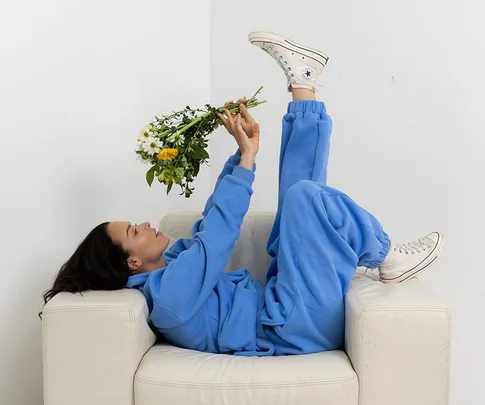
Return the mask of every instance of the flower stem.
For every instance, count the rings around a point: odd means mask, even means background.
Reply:
[[[198,117],[184,127],[178,131],[176,132],[179,134],[181,134],[191,127],[199,122],[203,119],[208,117],[208,116],[213,113],[210,111],[203,115]]]
[[[179,129],[176,133],[180,135],[199,122],[213,114],[213,111],[209,111],[204,114],[198,117],[193,120],[188,124]],[[266,101],[256,101],[256,96],[260,93],[264,86],[261,86],[252,97],[243,103],[248,109],[253,108],[262,104],[266,103]],[[226,108],[232,113],[239,113],[239,104],[235,104],[229,108],[229,106],[225,107],[220,107],[216,109],[219,112],[223,112]],[[164,132],[159,135],[164,136],[171,132],[170,130]]]

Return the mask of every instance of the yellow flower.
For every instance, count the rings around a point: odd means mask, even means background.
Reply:
[[[157,156],[158,159],[161,160],[173,160],[178,154],[178,150],[174,148],[165,148],[161,150]]]

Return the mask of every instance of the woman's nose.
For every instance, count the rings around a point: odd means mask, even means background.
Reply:
[[[148,222],[146,222],[142,224],[144,228],[144,229],[149,230],[150,230],[150,223]]]

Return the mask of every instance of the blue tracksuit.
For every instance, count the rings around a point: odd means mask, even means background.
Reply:
[[[152,322],[168,340],[179,346],[202,351],[243,355],[277,355],[309,353],[342,348],[344,332],[344,297],[357,266],[377,267],[384,259],[389,249],[389,239],[377,220],[343,193],[325,185],[326,179],[331,121],[322,102],[314,101],[297,101],[290,103],[284,119],[280,158],[278,209],[268,244],[268,252],[273,259],[268,272],[266,288],[251,278],[246,268],[224,274],[223,269],[229,260],[250,202],[254,172],[239,166],[240,152],[230,157],[217,181],[214,192],[207,202],[202,219],[194,224],[192,238],[179,240],[163,255],[167,266],[152,272],[130,277],[127,287],[140,288],[147,300]]]

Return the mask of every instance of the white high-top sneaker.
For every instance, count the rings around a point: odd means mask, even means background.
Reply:
[[[268,32],[253,32],[249,34],[249,41],[254,45],[259,47],[275,59],[285,73],[287,80],[288,91],[291,91],[290,86],[294,88],[303,88],[311,90],[315,92],[317,87],[317,81],[319,76],[328,62],[328,58],[323,52],[304,46],[298,44],[284,37],[274,33]]]
[[[406,244],[391,244],[390,250],[385,260],[378,268],[381,281],[385,283],[395,283],[404,281],[415,276],[431,266],[438,258],[441,254],[443,249],[443,237],[441,233],[437,232],[433,232],[424,237]]]

